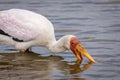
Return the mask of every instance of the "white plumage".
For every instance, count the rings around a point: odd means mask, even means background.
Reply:
[[[66,50],[72,50],[72,51],[76,56],[78,59],[82,60],[81,53],[87,53],[88,56],[87,56],[89,60],[93,61],[91,62],[95,62],[95,61],[87,52],[80,43],[78,39],[74,36],[72,35],[68,35],[64,36],[57,41],[56,41],[54,33],[54,29],[52,24],[48,19],[41,15],[31,11],[19,9],[12,9],[8,10],[0,11],[0,42],[6,44],[14,46],[17,49],[24,52],[27,49],[34,46],[43,46],[49,49],[50,51],[55,52],[62,52]],[[17,41],[20,40],[22,41]]]
[[[21,40],[28,41],[33,39],[37,37],[41,34],[42,34],[41,37],[42,38],[46,38],[43,36],[48,36],[43,34],[44,33],[45,33],[49,34],[54,37],[53,32],[54,32],[53,28],[53,24],[52,26],[51,22],[41,15],[30,11],[17,9],[10,9],[12,10],[1,11],[0,14],[0,23],[1,27],[0,28],[5,31],[5,32],[10,34],[12,36]]]
[[[55,43],[56,41],[54,34],[54,31],[52,23],[46,18],[43,16],[39,14],[35,13],[31,11],[18,9],[11,9],[9,10],[1,11],[0,14],[0,29],[2,30],[6,33],[10,35],[9,39],[7,38],[6,40],[2,40],[3,38],[3,34],[1,40],[2,42],[3,41],[8,44],[13,45],[16,47],[14,48],[21,50],[19,51],[24,51],[28,48],[34,46],[39,46],[37,45],[45,46],[52,50],[53,52],[52,47],[55,47],[53,46],[51,47],[52,42]],[[16,38],[20,40],[22,40],[25,42],[17,42],[11,39],[12,37]],[[55,52],[59,52],[59,50],[54,50]],[[4,37],[6,38],[6,36]]]

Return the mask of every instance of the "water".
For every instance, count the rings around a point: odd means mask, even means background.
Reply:
[[[36,47],[32,48],[33,52],[29,53],[23,54],[18,53],[13,47],[6,45],[0,44],[0,80],[119,80],[120,78],[119,73],[120,75],[120,51],[119,53],[120,45],[120,1],[118,0],[30,0],[0,0],[0,10],[3,10],[13,8],[18,8],[31,10],[41,14],[47,17],[54,25],[56,34],[55,34],[57,39],[58,39],[62,36],[67,34],[71,34],[75,35],[80,39],[81,43],[85,46],[88,51],[94,58],[97,62],[94,64],[91,63],[86,59],[81,63],[76,62],[76,59],[74,55],[69,51],[67,51],[63,53],[52,56],[54,54],[45,49],[46,48]]]

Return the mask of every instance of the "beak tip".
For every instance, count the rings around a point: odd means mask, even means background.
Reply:
[[[93,59],[91,62],[95,63],[96,61]]]

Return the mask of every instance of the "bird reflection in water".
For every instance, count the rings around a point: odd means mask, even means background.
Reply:
[[[40,79],[46,79],[53,78],[52,76],[58,75],[60,74],[67,75],[80,73],[88,69],[89,69],[92,64],[92,62],[89,62],[85,64],[81,64],[81,61],[77,61],[73,64],[70,64],[70,63],[66,61],[60,56],[55,56],[57,55],[51,56],[43,56],[39,54],[32,52],[28,52],[30,53],[23,53],[25,54],[21,53],[20,54],[18,53],[0,53],[0,54],[2,57],[1,59],[0,57],[1,62],[0,60],[0,71],[1,69],[0,74],[2,70],[2,73],[3,71],[4,76],[1,76],[5,78],[6,76],[9,77],[8,74],[11,75],[18,75],[17,78],[24,78],[25,76],[25,75],[30,76],[32,76],[32,78],[36,78],[36,77]],[[9,72],[4,72],[4,70],[6,70]],[[24,75],[23,74],[20,73],[24,73]],[[28,75],[29,74],[31,75]]]
[[[74,65],[70,65],[70,68],[73,70],[70,70],[70,74],[74,74],[82,72],[90,68],[93,63],[94,62],[89,62],[85,64],[80,64],[83,62],[81,61],[78,62],[77,60],[76,63]]]

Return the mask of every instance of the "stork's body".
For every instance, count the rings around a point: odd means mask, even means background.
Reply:
[[[55,52],[62,52],[68,49],[72,50],[74,52],[78,59],[82,59],[81,56],[81,54],[78,49],[77,52],[73,49],[78,45],[76,44],[80,44],[79,40],[74,36],[72,35],[63,36],[62,38],[57,41],[56,41],[54,33],[54,29],[52,24],[48,19],[41,15],[31,11],[19,9],[12,9],[8,10],[0,11],[0,42],[3,43],[14,46],[17,49],[21,51],[24,51],[29,48],[35,46],[42,46],[47,47],[50,51]],[[89,57],[91,61],[96,62],[90,57]],[[82,46],[81,50],[83,48]],[[74,46],[73,44],[74,42]],[[79,54],[80,56],[78,56]]]
[[[3,41],[8,44],[13,45],[17,48],[21,50],[25,50],[30,47],[35,46],[41,45],[43,46],[47,46],[52,43],[51,42],[51,41],[55,41],[54,32],[53,26],[50,21],[41,15],[38,14],[33,12],[24,10],[16,9],[10,9],[12,10],[1,11],[0,14],[0,29],[4,31],[5,33],[9,35],[10,36],[6,36],[11,38],[12,43],[6,40],[9,40],[7,39]],[[13,38],[16,39],[24,41],[22,42],[21,42],[13,40]],[[3,35],[2,37],[0,39],[3,39]]]

